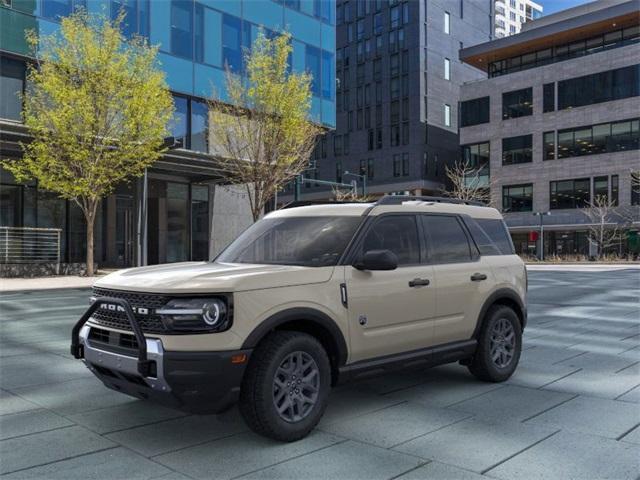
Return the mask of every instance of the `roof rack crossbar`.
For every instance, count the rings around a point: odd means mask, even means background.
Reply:
[[[426,196],[396,195],[387,195],[377,200],[376,205],[390,205],[399,204],[408,201],[420,201],[442,203],[462,204],[476,206],[482,206],[486,207],[487,205],[479,201],[469,200],[464,200],[448,197]]]

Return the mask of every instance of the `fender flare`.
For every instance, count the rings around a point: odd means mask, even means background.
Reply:
[[[338,366],[343,366],[346,362],[348,354],[347,344],[343,334],[335,321],[329,316],[323,312],[312,308],[302,307],[296,307],[277,312],[260,323],[249,335],[242,344],[242,349],[254,349],[262,339],[270,332],[280,326],[292,321],[303,321],[312,323],[322,328],[329,333],[337,349],[337,358]]]
[[[492,293],[485,301],[480,311],[472,337],[477,339],[485,317],[488,310],[493,304],[498,303],[502,300],[505,299],[516,304],[518,309],[515,312],[520,319],[523,331],[527,322],[527,311],[526,306],[516,291],[509,288],[500,288]]]

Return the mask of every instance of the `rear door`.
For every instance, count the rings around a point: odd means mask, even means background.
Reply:
[[[480,255],[466,228],[461,219],[455,215],[426,215],[420,215],[426,238],[429,261],[434,270],[436,297],[436,313],[434,321],[434,344],[440,344],[469,339],[472,335],[483,302],[491,288],[494,280],[491,268]]]

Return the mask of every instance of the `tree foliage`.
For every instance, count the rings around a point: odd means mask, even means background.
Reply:
[[[112,192],[117,184],[141,175],[161,154],[168,123],[173,113],[173,103],[162,72],[157,65],[157,47],[149,47],[142,38],[125,39],[120,30],[123,14],[114,22],[100,16],[91,16],[82,11],[62,19],[59,33],[39,37],[33,32],[28,33],[27,39],[38,61],[28,68],[27,80],[29,87],[24,99],[24,122],[33,137],[32,141],[23,145],[24,156],[22,160],[3,164],[20,180],[37,179],[39,186],[77,203],[83,212],[87,223],[87,274],[93,274],[93,227],[99,201]]]
[[[295,73],[290,70],[289,61],[292,50],[290,34],[284,33],[270,40],[261,31],[249,51],[244,52],[246,77],[242,77],[226,69],[226,99],[216,94],[210,101],[210,136],[213,153],[219,156],[232,182],[246,185],[248,198],[254,221],[259,218],[265,205],[277,191],[307,168],[311,152],[320,129],[309,120],[311,101],[311,76],[307,73]]]

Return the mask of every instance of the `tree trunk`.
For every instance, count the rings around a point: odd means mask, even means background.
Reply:
[[[91,215],[86,218],[87,224],[86,235],[87,233],[86,242],[86,266],[87,264],[86,273],[87,276],[92,276],[95,274],[94,269],[94,222],[95,216]]]

